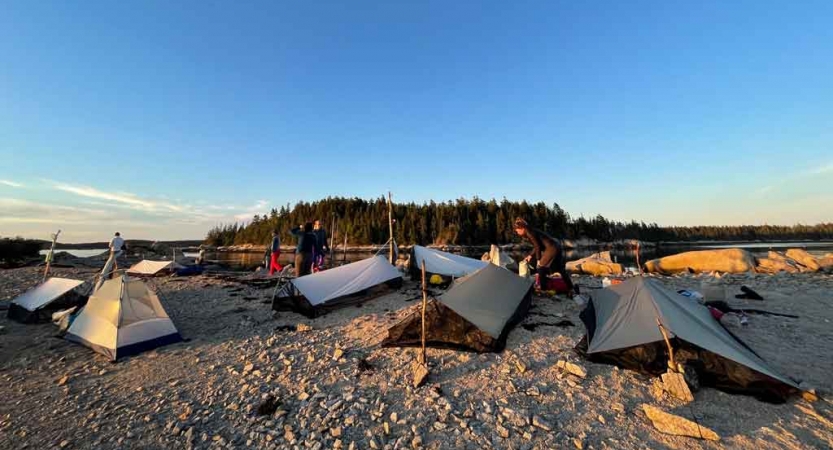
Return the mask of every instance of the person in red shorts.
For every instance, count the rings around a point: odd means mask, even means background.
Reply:
[[[283,269],[279,262],[280,252],[280,238],[279,234],[276,229],[272,234],[272,240],[270,249],[271,253],[270,262],[269,275],[273,275],[276,271],[279,272]]]

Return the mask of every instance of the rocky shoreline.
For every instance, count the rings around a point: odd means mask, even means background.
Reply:
[[[798,320],[754,315],[746,327],[726,318],[723,323],[779,370],[816,387],[824,398],[812,404],[798,398],[778,406],[708,388],[695,393],[695,403],[685,406],[655,388],[651,377],[579,359],[571,350],[585,332],[578,317],[581,307],[564,298],[535,298],[529,317],[508,336],[507,350],[500,354],[481,354],[429,349],[431,372],[427,386],[412,388],[410,366],[415,350],[378,347],[387,329],[417,304],[418,284],[409,280],[400,291],[311,320],[293,313],[272,314],[269,303],[273,290],[209,276],[149,279],[186,341],[113,363],[88,349],[56,338],[53,325],[22,325],[0,317],[0,448],[122,448],[411,449],[671,448],[764,450],[786,448],[829,448],[833,443],[833,403],[824,396],[833,390],[831,350],[833,346],[833,275],[809,273],[770,275],[759,274],[656,277],[673,288],[698,289],[703,281],[723,283],[728,293],[748,284],[767,299],[753,306],[798,315]],[[655,429],[643,411],[643,403],[696,420],[721,436],[718,443],[664,434]],[[0,305],[39,282],[40,273],[35,267],[0,271]],[[53,275],[82,279],[95,275],[94,268],[58,268]],[[601,285],[598,277],[575,277],[589,295]],[[561,360],[581,368],[584,377],[564,371]],[[752,303],[727,297],[735,307]],[[576,326],[554,325],[565,320]]]

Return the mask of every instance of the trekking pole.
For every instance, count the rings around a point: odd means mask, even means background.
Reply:
[[[426,276],[425,261],[423,258],[422,263],[422,273],[421,271],[422,279],[422,297],[421,328],[421,355],[420,362],[427,365],[426,336],[426,323],[425,318],[427,306],[427,295]]]
[[[50,269],[55,245],[61,230],[57,230],[59,231],[52,236],[53,237],[50,249],[47,255],[45,269],[42,282],[45,282],[48,276]]]
[[[673,347],[671,345],[670,340],[664,326],[657,317],[656,321],[664,340],[666,344],[669,356],[668,365],[669,370],[677,372],[676,364],[675,363]]]

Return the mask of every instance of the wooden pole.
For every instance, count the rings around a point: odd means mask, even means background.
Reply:
[[[330,263],[333,267],[335,265],[334,258],[334,247],[335,243],[334,240],[334,236],[336,220],[336,215],[337,214],[333,213],[331,231],[330,246]]]
[[[347,247],[348,239],[347,241],[347,236],[346,233],[344,237],[343,254],[343,263],[347,264],[346,263],[347,259]]]
[[[389,230],[390,248],[389,261],[392,265],[395,264],[394,255],[394,244],[395,246],[394,237],[393,227],[392,208],[392,198],[390,190],[388,193],[388,202]]]
[[[667,347],[669,356],[668,367],[671,371],[677,372],[676,363],[675,363],[673,347],[671,345],[667,332],[662,324],[657,317],[656,321],[665,342]]]
[[[51,237],[53,237],[50,249],[47,255],[45,269],[42,282],[45,282],[48,276],[49,270],[50,272],[51,262],[53,257],[54,249],[57,240],[61,230],[59,230]]]
[[[636,261],[640,275],[641,274],[643,273],[642,268],[640,262],[640,241],[637,241],[636,246]]]
[[[426,323],[425,318],[427,306],[427,292],[426,275],[425,262],[423,258],[422,263],[422,292],[423,296],[421,318],[421,349],[420,362],[427,365],[426,336]]]

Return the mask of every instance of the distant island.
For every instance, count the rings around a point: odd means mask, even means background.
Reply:
[[[478,246],[516,242],[511,223],[517,217],[524,217],[533,225],[557,237],[577,242],[610,243],[632,241],[659,243],[691,243],[700,241],[739,242],[778,241],[816,241],[833,239],[833,222],[810,225],[799,224],[790,226],[765,225],[664,227],[654,223],[612,221],[600,215],[591,218],[571,216],[556,203],[551,204],[475,198],[444,202],[408,203],[393,203],[394,235],[398,244]],[[219,225],[209,231],[203,243],[213,246],[264,245],[271,239],[272,230],[279,230],[283,242],[290,242],[291,236],[289,230],[305,222],[320,219],[328,232],[335,222],[335,243],[341,243],[346,238],[350,245],[368,245],[386,243],[389,236],[387,199],[381,198],[367,200],[356,198],[332,197],[313,202],[299,202],[292,207],[288,205],[272,209],[268,215],[255,215],[250,222]]]

